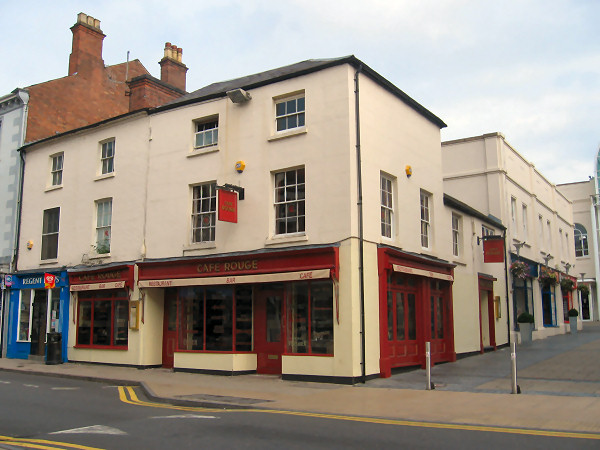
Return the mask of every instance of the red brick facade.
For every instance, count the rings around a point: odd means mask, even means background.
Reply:
[[[105,36],[100,29],[100,21],[82,13],[78,17],[78,21],[71,29],[73,33],[73,48],[70,56],[68,76],[27,87],[30,95],[26,138],[26,142],[31,142],[120,115],[136,109],[159,106],[184,94],[186,66],[179,61],[171,61],[179,66],[178,70],[179,78],[174,78],[171,87],[168,80],[159,81],[153,78],[139,60],[105,67],[102,58],[102,43]],[[128,81],[141,76],[148,79],[139,92],[129,92]],[[180,78],[183,72],[183,84]]]

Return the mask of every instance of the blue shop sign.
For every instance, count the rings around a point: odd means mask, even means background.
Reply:
[[[38,274],[17,275],[19,274],[13,275],[13,289],[45,289],[44,273],[36,273]],[[68,279],[66,271],[56,272],[50,271],[45,273],[50,273],[56,276],[55,287],[63,287],[68,286]]]

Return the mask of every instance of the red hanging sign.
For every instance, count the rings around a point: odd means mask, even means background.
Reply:
[[[223,189],[218,189],[218,220],[228,222],[237,223],[237,203],[238,197],[236,192],[232,191],[228,191]]]
[[[55,288],[56,278],[57,277],[52,274],[46,273],[44,274],[44,278],[45,288],[47,289],[51,289]]]
[[[490,238],[484,239],[483,243],[484,255],[484,263],[504,263],[504,245],[503,239],[500,237],[491,239]]]

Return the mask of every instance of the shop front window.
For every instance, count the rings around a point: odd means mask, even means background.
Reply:
[[[241,285],[234,288],[230,286],[187,287],[178,289],[179,305],[179,326],[178,349],[192,351],[220,351],[224,352],[252,350],[252,287]]]
[[[307,282],[291,283],[287,290],[288,301],[287,310],[288,324],[287,328],[288,352],[304,354],[333,354],[333,286],[331,281],[319,281],[317,282]]]
[[[32,289],[26,289],[21,291],[21,295],[19,311],[19,318],[18,341],[29,341],[30,337],[30,321],[31,301]]]
[[[129,302],[126,290],[108,290],[104,291],[79,292],[78,307],[77,346],[82,347],[96,347],[100,348],[113,347],[120,348],[128,346],[128,312]]]
[[[513,297],[515,313],[515,319],[524,312],[534,315],[533,302],[533,290],[531,280],[514,277],[513,280]]]

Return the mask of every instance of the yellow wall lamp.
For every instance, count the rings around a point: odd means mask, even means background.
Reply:
[[[412,167],[410,165],[406,165],[405,168],[405,172],[407,177],[410,178],[412,174]]]

